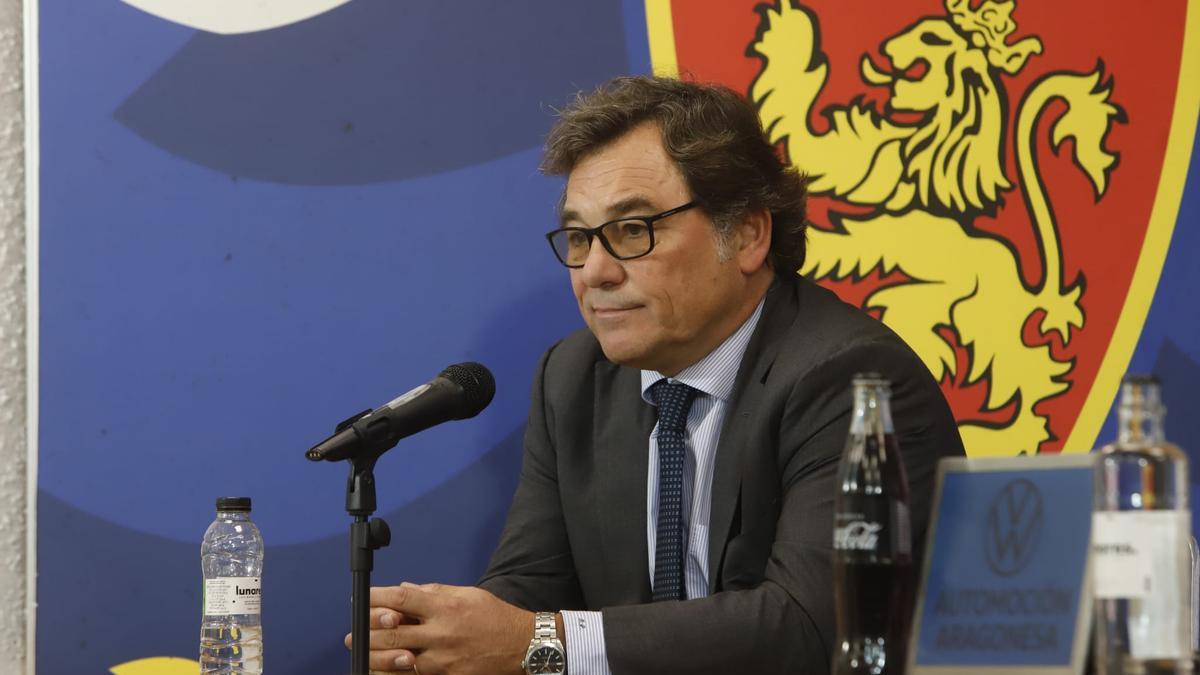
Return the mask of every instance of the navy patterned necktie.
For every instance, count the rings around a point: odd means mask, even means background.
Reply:
[[[654,601],[686,599],[684,580],[685,543],[683,524],[683,488],[686,448],[685,443],[687,414],[698,391],[688,385],[663,379],[654,384],[650,392],[657,408],[658,422],[657,448],[659,461],[658,502],[653,597]]]

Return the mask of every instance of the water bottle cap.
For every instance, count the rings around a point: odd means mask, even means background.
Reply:
[[[247,497],[219,497],[216,501],[216,507],[217,511],[242,511],[249,512],[251,509],[251,498]]]

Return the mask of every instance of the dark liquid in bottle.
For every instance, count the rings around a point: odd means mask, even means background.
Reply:
[[[839,490],[835,507],[834,562],[834,596],[837,618],[838,643],[834,645],[833,671],[835,675],[866,673],[876,675],[903,672],[911,619],[914,582],[908,509],[908,487],[897,444],[892,434],[883,435],[883,443],[876,434],[852,434],[839,471]]]

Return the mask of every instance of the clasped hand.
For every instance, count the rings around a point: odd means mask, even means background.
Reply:
[[[434,584],[420,585],[405,583],[398,586],[370,588],[370,643],[369,666],[372,671],[391,672],[415,671],[422,675],[522,675],[521,664],[534,629],[534,614],[518,608],[479,588]],[[351,634],[344,639],[347,647],[351,647]]]

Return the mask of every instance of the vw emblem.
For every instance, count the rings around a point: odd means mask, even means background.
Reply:
[[[1038,544],[1043,522],[1043,499],[1036,485],[1027,479],[1016,479],[1007,483],[992,500],[988,513],[987,526],[985,530],[985,548],[988,565],[996,575],[1009,576],[1017,573],[1028,564]]]

